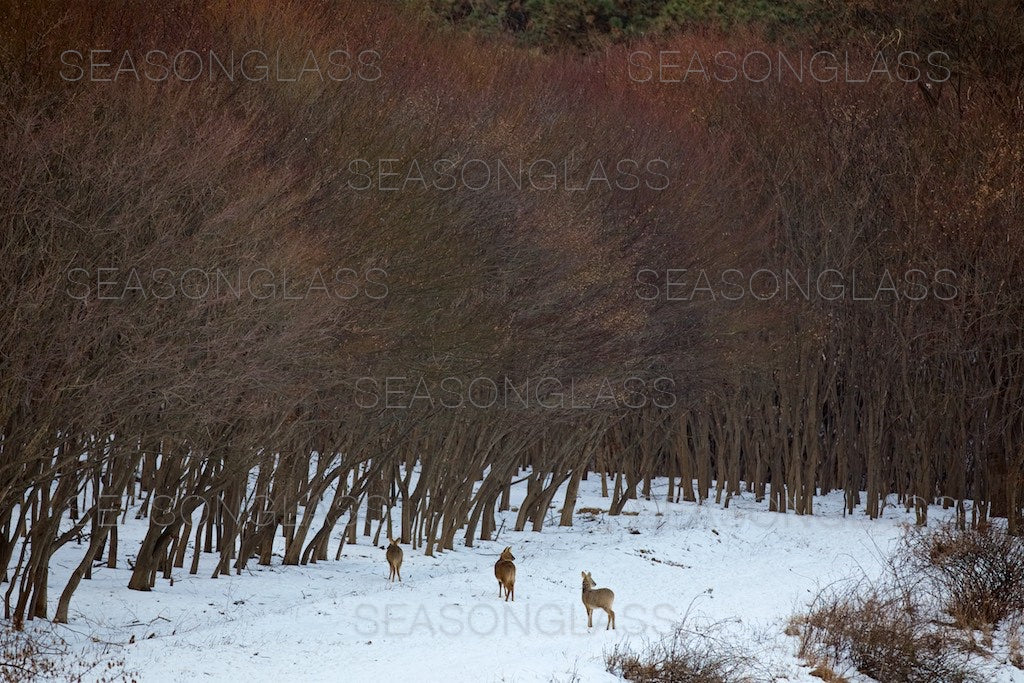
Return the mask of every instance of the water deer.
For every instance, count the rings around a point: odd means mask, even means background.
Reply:
[[[403,552],[396,540],[392,538],[389,546],[386,551],[386,558],[389,565],[389,581],[393,582],[396,576],[399,582],[401,582],[400,570],[403,558]]]
[[[612,608],[614,597],[613,590],[606,588],[594,588],[595,583],[589,572],[582,571],[582,600],[588,615],[588,628],[593,626],[592,620],[593,610],[598,607],[605,611],[608,619],[606,629],[615,629],[615,614]]]
[[[513,562],[515,559],[511,552],[511,547],[509,546],[502,551],[501,556],[494,566],[494,573],[499,585],[499,597],[502,597],[502,589],[505,588],[505,601],[514,600],[514,588],[516,572],[516,568]]]

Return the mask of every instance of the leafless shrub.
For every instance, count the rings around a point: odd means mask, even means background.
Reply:
[[[1004,528],[992,525],[979,529],[960,529],[948,523],[929,530],[910,529],[903,540],[909,562],[904,569],[918,574],[936,597],[943,610],[950,615],[958,626],[974,629],[997,625],[1010,616],[1024,611],[1024,543],[1020,538],[1009,535]]]
[[[967,683],[981,679],[970,669],[970,656],[961,632],[945,628],[930,618],[930,611],[920,603],[914,591],[895,583],[879,586],[870,583],[824,590],[818,595],[807,614],[792,621],[788,632],[797,634],[800,640],[798,654],[822,673],[832,676],[831,680],[842,680],[837,671],[852,668],[879,681],[902,681],[906,683]]]

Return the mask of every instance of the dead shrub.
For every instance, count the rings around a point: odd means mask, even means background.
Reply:
[[[994,628],[1006,621],[1009,660],[1016,665],[1020,651],[1017,625],[1024,614],[1024,544],[998,525],[980,529],[960,529],[948,522],[934,528],[908,528],[896,553],[890,558],[886,575],[880,580],[821,592],[807,614],[793,620],[786,632],[800,637],[799,654],[812,666],[831,671],[844,665],[880,681],[963,683],[981,679],[971,666],[973,656],[990,657]],[[980,645],[975,637],[981,631]]]
[[[797,632],[800,642],[798,655],[822,670],[831,672],[837,681],[843,667],[852,668],[881,682],[924,683],[965,683],[982,680],[970,668],[970,657],[961,634],[934,622],[913,591],[897,585],[880,586],[868,584],[860,584],[842,589],[830,589],[819,594],[808,613],[792,622],[789,632]]]
[[[943,609],[952,617],[958,626],[974,629],[997,625],[1010,616],[1024,611],[1024,541],[1008,534],[1004,528],[990,525],[983,529],[960,529],[948,523],[930,530],[910,529],[903,539],[909,561],[905,567],[923,578]]]

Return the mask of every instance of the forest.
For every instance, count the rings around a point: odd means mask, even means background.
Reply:
[[[1011,536],[1024,534],[1024,172],[1024,10],[1018,2],[949,0],[895,6],[878,0],[709,3],[684,1],[302,2],[169,0],[155,10],[142,2],[0,3],[0,298],[0,573],[5,619],[66,621],[83,579],[124,565],[119,531],[129,514],[145,525],[125,588],[145,592],[212,557],[214,578],[263,564],[308,565],[340,559],[348,545],[394,537],[427,557],[494,539],[502,512],[513,512],[515,531],[574,525],[580,482],[598,480],[611,518],[639,499],[725,507],[746,492],[774,514],[813,516],[818,496],[841,491],[845,515],[874,519],[899,506],[924,527],[936,509],[949,510],[959,529],[983,529],[997,519]],[[51,559],[71,546],[78,561],[64,582],[52,584]],[[527,491],[514,511],[509,492],[520,483]]]

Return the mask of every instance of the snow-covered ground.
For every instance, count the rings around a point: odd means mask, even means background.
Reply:
[[[136,551],[145,523],[131,519],[121,530],[119,570],[97,569],[74,595],[70,625],[55,628],[81,651],[103,650],[120,658],[145,681],[221,680],[266,681],[616,681],[604,668],[604,654],[616,644],[642,645],[667,633],[689,611],[691,623],[716,622],[783,681],[817,681],[795,656],[796,640],[782,634],[789,617],[803,608],[822,586],[848,577],[875,577],[908,517],[900,507],[887,507],[883,519],[870,521],[860,513],[843,519],[841,495],[819,498],[814,517],[774,514],[748,494],[733,500],[728,510],[712,504],[665,504],[663,480],[650,501],[630,501],[621,517],[578,513],[572,528],[557,527],[558,498],[544,532],[512,532],[516,512],[502,513],[506,527],[495,541],[427,557],[406,545],[401,584],[388,584],[384,550],[365,537],[345,547],[342,559],[303,567],[259,567],[253,562],[243,574],[210,579],[215,556],[205,555],[198,576],[176,569],[173,586],[162,578],[151,593],[128,591],[128,558]],[[605,613],[596,610],[593,629],[588,629],[580,595],[582,570],[590,571],[597,584],[614,589],[617,630],[605,631]],[[499,599],[492,567],[503,547],[510,545],[517,559],[515,602]],[[55,601],[82,550],[72,547],[61,550],[53,560],[51,600]],[[577,508],[608,508],[595,476],[583,482]],[[1024,682],[1024,673],[1003,666],[992,680]],[[512,500],[526,492],[521,483]]]

